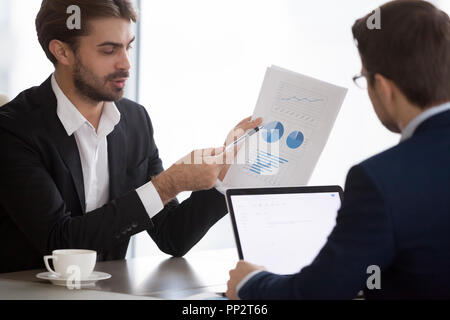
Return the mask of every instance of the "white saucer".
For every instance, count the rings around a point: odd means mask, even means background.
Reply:
[[[93,271],[91,274],[88,278],[80,280],[80,286],[90,286],[94,285],[97,281],[111,278],[111,275],[107,273]],[[67,286],[67,278],[62,278],[49,272],[44,272],[36,275],[37,278],[50,281],[55,285],[63,286]]]

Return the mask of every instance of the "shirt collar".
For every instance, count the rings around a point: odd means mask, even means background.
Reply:
[[[82,126],[87,121],[85,118],[65,95],[59,86],[53,73],[51,80],[51,84],[57,100],[57,114],[69,137]]]
[[[86,123],[90,124],[67,97],[59,86],[53,73],[51,80],[51,84],[57,100],[57,114],[69,137],[70,136]],[[108,135],[120,121],[121,115],[114,102],[105,102],[104,105],[98,129],[98,135]]]
[[[121,116],[121,115],[114,102],[105,102],[104,105],[98,129],[97,135],[100,136],[106,136],[111,133],[114,129],[115,126],[120,122]]]
[[[406,126],[402,132],[401,137],[401,142],[402,142],[412,137],[415,131],[419,126],[421,124],[433,116],[446,111],[450,110],[450,102],[448,102],[441,105],[428,109],[417,116]]]

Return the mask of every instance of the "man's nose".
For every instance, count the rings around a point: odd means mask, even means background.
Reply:
[[[128,51],[124,49],[125,50],[121,50],[121,52],[119,60],[116,65],[117,69],[126,70],[130,70],[131,66],[129,53]]]

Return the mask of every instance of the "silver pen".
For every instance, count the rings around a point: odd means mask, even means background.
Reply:
[[[251,130],[250,131],[239,138],[231,144],[226,147],[225,151],[227,151],[231,148],[235,146],[240,142],[245,139],[260,131],[260,130],[264,128],[264,126],[262,125],[260,126],[255,128]]]

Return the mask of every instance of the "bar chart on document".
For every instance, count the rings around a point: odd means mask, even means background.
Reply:
[[[223,183],[229,188],[248,187],[291,186],[306,185],[326,143],[346,94],[346,89],[284,69],[274,67],[268,68],[253,117],[263,117],[263,127],[258,134],[250,137],[236,158],[236,164],[232,165]]]

